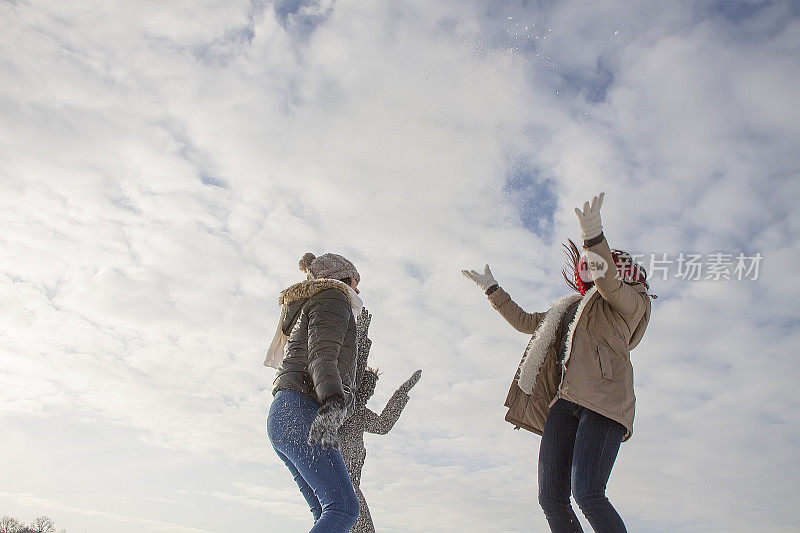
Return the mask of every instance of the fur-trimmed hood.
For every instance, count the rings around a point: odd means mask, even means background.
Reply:
[[[292,285],[280,293],[278,303],[282,308],[276,332],[271,343],[266,352],[264,365],[277,369],[285,354],[284,347],[293,326],[306,301],[315,295],[326,290],[334,289],[344,294],[354,313],[362,307],[363,303],[353,289],[341,281],[327,278],[322,278],[311,280],[306,280]]]
[[[540,369],[550,347],[556,340],[556,335],[559,325],[566,310],[576,301],[582,300],[581,304],[570,327],[569,333],[570,337],[584,307],[596,290],[593,286],[584,297],[579,294],[571,294],[558,299],[546,313],[539,324],[526,349],[520,365],[520,376],[518,382],[519,386],[526,394],[530,394],[533,388]],[[572,344],[568,341],[568,348]]]
[[[305,280],[295,284],[281,292],[278,302],[283,308],[282,312],[281,325],[284,335],[288,335],[296,318],[309,298],[323,291],[334,289],[344,294],[353,312],[353,316],[357,316],[361,313],[364,303],[353,288],[339,280],[327,278]]]
[[[290,304],[302,300],[306,300],[318,293],[330,289],[335,289],[342,292],[353,307],[353,299],[350,294],[349,287],[343,282],[336,279],[322,278],[320,279],[312,279],[296,283],[288,288],[283,290],[278,298],[278,304],[286,307]]]

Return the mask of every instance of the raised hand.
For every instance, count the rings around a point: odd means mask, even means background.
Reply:
[[[601,193],[592,199],[591,204],[588,201],[583,204],[583,209],[575,208],[575,212],[578,218],[582,233],[581,236],[584,241],[589,240],[598,236],[602,233],[603,229],[601,224],[600,209],[602,205],[605,193]]]
[[[329,399],[318,409],[318,413],[311,425],[307,442],[309,446],[313,446],[318,442],[323,449],[327,449],[328,445],[338,448],[340,444],[338,432],[346,417],[346,410],[344,402],[340,397],[336,396]]]
[[[407,393],[416,385],[420,378],[422,373],[421,369],[415,372],[407,381],[400,386],[399,390],[403,391],[403,392]]]
[[[497,284],[488,264],[484,267],[484,273],[482,274],[474,270],[462,270],[462,274],[477,284],[484,291],[485,291],[492,286]]]

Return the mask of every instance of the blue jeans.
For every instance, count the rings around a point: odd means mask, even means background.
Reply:
[[[359,512],[359,504],[340,451],[331,447],[324,451],[318,443],[311,447],[307,443],[310,426],[317,414],[318,404],[307,396],[291,390],[281,390],[274,397],[267,420],[267,433],[275,451],[288,468],[310,507],[315,523],[310,533],[347,533],[356,522]]]
[[[593,411],[560,398],[551,408],[543,431],[538,464],[539,501],[553,533],[581,533],[582,529],[570,503],[570,491],[594,530],[599,533],[614,533],[627,532],[624,523],[605,495],[606,486],[626,430],[621,424]]]

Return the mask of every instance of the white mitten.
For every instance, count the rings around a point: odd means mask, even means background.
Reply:
[[[493,276],[488,264],[485,267],[484,273],[482,274],[474,270],[462,270],[462,274],[477,284],[484,292],[492,286],[497,284],[497,282]]]
[[[581,236],[584,241],[589,240],[598,236],[602,233],[603,229],[601,224],[600,209],[602,205],[604,197],[604,193],[600,193],[599,196],[595,196],[591,203],[585,202],[582,210],[575,207],[575,212],[578,218],[581,229]]]

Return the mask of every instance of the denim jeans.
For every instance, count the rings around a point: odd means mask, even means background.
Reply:
[[[539,501],[553,533],[580,533],[582,529],[570,503],[570,491],[574,495],[576,502],[596,533],[614,533],[627,532],[624,523],[605,495],[606,485],[626,431],[623,425],[593,411],[560,398],[551,408],[542,435],[538,467]]]
[[[356,522],[359,512],[359,503],[357,498],[340,451],[331,447],[324,451],[318,443],[311,447],[307,442],[310,426],[317,414],[318,404],[309,397],[291,390],[280,390],[273,399],[267,420],[267,433],[275,451],[288,468],[309,506],[315,522],[310,533],[347,533]]]

